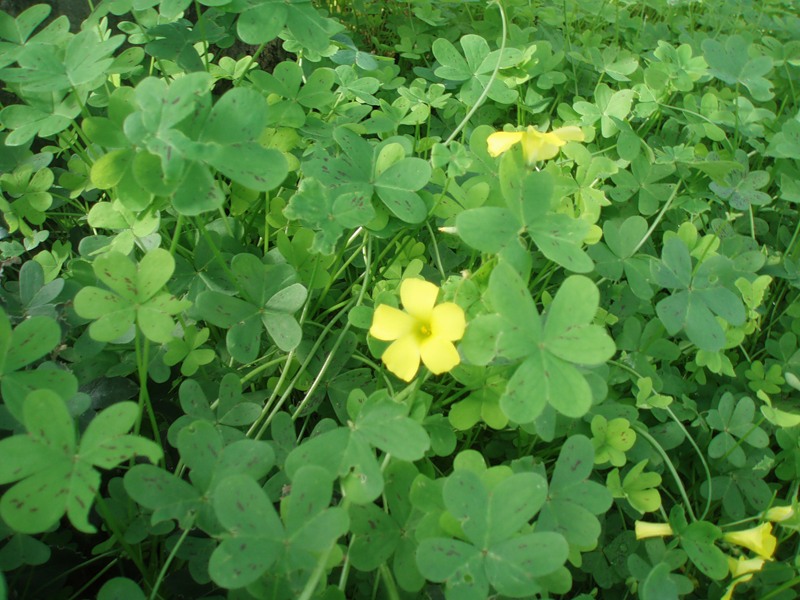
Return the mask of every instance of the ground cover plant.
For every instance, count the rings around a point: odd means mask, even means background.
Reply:
[[[126,599],[563,598],[717,599],[734,597],[790,600],[800,587],[798,484],[800,480],[800,101],[800,16],[791,0],[387,0],[102,0],[82,24],[53,16],[43,3],[0,19],[0,78],[4,87],[0,152],[0,598]]]

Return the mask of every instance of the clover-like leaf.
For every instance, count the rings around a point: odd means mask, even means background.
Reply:
[[[375,455],[368,442],[358,435],[345,428],[338,428],[310,439],[293,450],[286,458],[285,471],[291,479],[299,469],[308,464],[320,466],[326,471],[331,480],[339,478],[343,493],[353,504],[364,504],[374,501],[381,493],[384,483],[383,477]]]
[[[591,426],[593,436],[592,440],[595,450],[595,464],[601,465],[607,462],[616,467],[622,467],[627,461],[625,452],[631,449],[636,439],[636,434],[627,419],[619,418],[608,420],[601,415],[597,415],[592,419]]]
[[[773,62],[771,58],[763,55],[751,58],[748,50],[751,45],[741,35],[731,35],[722,41],[712,38],[704,39],[702,43],[703,54],[708,64],[710,73],[722,81],[731,85],[742,84],[748,89],[755,100],[764,101],[770,100],[774,95],[772,91],[773,84],[765,77],[773,68]]]
[[[603,224],[603,241],[591,246],[587,251],[595,262],[595,268],[598,273],[613,280],[619,280],[623,275],[634,294],[643,300],[649,300],[653,295],[650,272],[650,257],[645,256],[637,253],[637,247],[645,236],[648,226],[644,218],[637,215],[628,218],[624,221],[607,220]]]
[[[328,551],[349,528],[349,519],[347,511],[341,506],[330,507],[333,491],[332,482],[323,468],[313,465],[304,465],[293,474],[290,493],[281,502],[280,513],[284,523],[286,538],[284,542],[285,559],[291,570],[303,569],[311,573],[322,555]]]
[[[28,395],[23,408],[23,421],[28,433],[16,435],[0,441],[0,450],[5,458],[0,467],[0,484],[17,483],[7,490],[0,501],[0,516],[17,531],[24,533],[41,533],[53,526],[66,513],[75,529],[92,534],[97,529],[88,522],[88,515],[100,483],[100,474],[96,467],[110,469],[136,456],[144,456],[155,462],[162,457],[161,448],[153,442],[139,436],[127,434],[136,421],[139,409],[135,403],[123,402],[115,404],[101,412],[91,421],[79,443],[76,439],[74,423],[63,400],[50,390],[38,390]]]
[[[336,196],[332,195],[328,188],[315,179],[306,177],[301,182],[296,193],[292,197],[283,212],[287,218],[296,219],[316,230],[312,251],[327,254],[333,254],[337,242],[346,229],[353,229],[367,224],[374,218],[375,212],[371,202],[371,193],[367,195],[368,188],[358,187]]]
[[[252,424],[261,414],[262,406],[243,396],[240,378],[235,373],[227,373],[220,382],[217,394],[212,396],[214,409],[210,408],[212,404],[200,384],[192,379],[183,380],[179,388],[179,398],[181,407],[185,414],[174,421],[169,429],[168,438],[171,444],[177,446],[179,433],[185,427],[198,420],[207,421],[215,426],[226,441],[241,439],[245,435],[238,427]]]
[[[570,217],[565,214],[555,212],[550,205],[554,192],[554,180],[548,172],[536,172],[523,176],[517,168],[511,168],[515,161],[513,153],[506,153],[501,162],[500,181],[507,207],[479,207],[460,212],[456,218],[456,229],[459,235],[469,246],[484,252],[498,252],[507,247],[518,242],[519,236],[526,232],[545,257],[574,272],[584,273],[592,270],[594,263],[582,249],[582,245],[589,231],[590,225],[587,221]],[[521,186],[518,180],[523,177]]]
[[[258,354],[264,329],[280,349],[289,351],[297,347],[302,337],[302,332],[293,314],[301,308],[307,297],[307,289],[301,284],[296,282],[296,273],[289,264],[266,265],[253,254],[243,253],[235,256],[230,267],[237,278],[242,298],[238,298],[216,291],[204,291],[197,297],[196,306],[203,318],[214,325],[228,329],[226,336],[228,350],[235,359],[243,363],[251,362]]]
[[[220,523],[228,532],[211,556],[208,566],[209,573],[213,581],[219,585],[231,589],[241,588],[257,580],[279,558],[283,546],[284,532],[283,526],[273,505],[260,485],[251,476],[236,474],[225,478],[215,489],[212,500],[213,506]]]
[[[573,276],[566,279],[554,298],[543,323],[523,281],[510,265],[501,261],[491,273],[489,285],[489,296],[495,309],[500,315],[499,319],[486,320],[490,329],[499,329],[499,337],[496,343],[497,354],[508,359],[522,361],[511,377],[500,400],[500,407],[511,420],[520,423],[529,423],[539,416],[547,403],[566,416],[579,417],[588,411],[593,399],[588,383],[575,364],[593,365],[602,364],[615,353],[615,344],[602,327],[592,324],[599,302],[599,293],[593,282],[583,276]],[[470,333],[464,344],[480,344],[473,336],[483,337],[479,329],[477,334]]]
[[[745,322],[746,312],[740,297],[722,284],[716,271],[724,268],[725,257],[719,256],[705,260],[693,274],[691,257],[685,243],[679,237],[672,237],[664,243],[661,260],[652,261],[651,270],[654,281],[659,285],[673,290],[672,294],[656,303],[656,313],[671,336],[685,329],[688,339],[702,350],[713,352],[723,349],[725,343],[725,332],[714,315],[721,317],[734,326]]]
[[[541,476],[531,473],[518,473],[510,475],[495,485],[489,485],[475,472],[466,468],[456,470],[445,482],[443,493],[445,508],[459,523],[468,542],[442,537],[429,537],[421,540],[417,553],[417,564],[422,574],[432,581],[446,582],[446,598],[485,597],[490,583],[499,593],[513,597],[521,597],[542,590],[536,580],[553,572],[565,563],[569,546],[560,534],[551,532],[518,534],[519,530],[536,515],[545,500],[547,493],[546,483]]]
[[[28,394],[39,389],[48,389],[55,393],[64,401],[71,399],[78,390],[78,382],[70,372],[58,369],[47,369],[25,370],[23,369],[43,357],[57,346],[61,339],[61,331],[56,321],[46,316],[33,316],[23,321],[12,330],[10,322],[2,307],[0,307],[0,388],[5,406],[18,422],[23,422],[23,405]]]
[[[736,400],[732,393],[726,392],[720,399],[719,404],[716,409],[712,409],[707,416],[708,425],[718,432],[708,445],[708,455],[713,458],[725,458],[736,467],[744,467],[746,460],[746,454],[741,445],[742,441],[755,448],[765,448],[769,443],[769,437],[763,429],[753,422],[755,415],[755,405],[752,399],[746,396]]]
[[[563,445],[555,466],[549,487],[548,497],[540,513],[537,531],[553,531],[561,533],[572,546],[583,547],[589,546],[597,540],[601,531],[600,523],[595,515],[602,514],[610,508],[612,501],[612,495],[606,487],[589,479],[594,465],[594,453],[591,441],[582,435],[569,437]]]
[[[0,197],[0,210],[3,214],[11,232],[19,230],[26,236],[32,236],[35,228],[43,224],[47,216],[47,210],[52,206],[52,195],[50,191],[54,181],[54,173],[45,166],[35,170],[33,164],[22,164],[11,172],[0,175],[0,189],[8,195],[8,200],[4,197]]]
[[[125,255],[112,251],[98,257],[93,264],[93,269],[99,280],[108,286],[109,290],[88,286],[80,290],[75,298],[75,310],[80,316],[95,320],[89,327],[89,332],[94,340],[109,342],[121,337],[136,323],[147,338],[158,343],[167,343],[173,339],[172,332],[175,326],[172,316],[179,313],[191,304],[187,301],[179,301],[167,292],[159,293],[173,273],[175,265],[172,255],[164,249],[156,248],[146,254],[138,265]]]
[[[217,355],[213,349],[201,347],[209,339],[210,333],[208,328],[199,329],[195,326],[191,325],[183,329],[183,339],[175,338],[167,343],[167,350],[163,356],[164,363],[169,367],[181,362],[181,374],[187,377],[194,375],[201,366],[211,363]]]
[[[643,472],[648,461],[644,460],[638,463],[629,470],[621,481],[619,469],[612,469],[609,473],[606,480],[606,486],[615,498],[626,498],[632,507],[642,513],[655,512],[661,505],[661,499],[658,487],[661,483],[661,476],[654,472]]]
[[[467,34],[460,39],[463,54],[444,38],[437,38],[432,45],[433,53],[440,65],[434,70],[437,76],[450,81],[462,82],[459,97],[466,105],[474,105],[488,85],[488,97],[502,104],[512,104],[516,99],[518,94],[500,79],[491,77],[495,67],[508,68],[522,61],[523,53],[516,48],[506,48],[502,51],[490,51],[487,41],[481,36],[474,34]]]
[[[313,438],[292,451],[286,459],[286,471],[290,478],[303,464],[315,464],[324,468],[331,479],[340,478],[343,491],[356,505],[372,501],[382,490],[384,482],[372,447],[379,448],[400,460],[413,461],[421,459],[430,446],[430,439],[425,429],[416,421],[407,416],[409,406],[393,402],[383,390],[373,394],[361,407],[350,428],[338,428]]]
[[[634,97],[634,91],[630,89],[625,89],[613,91],[604,83],[597,86],[595,93],[594,103],[583,101],[576,101],[573,108],[583,116],[582,124],[591,125],[599,120],[601,124],[601,132],[604,138],[610,137],[619,131],[614,119],[624,121],[630,112]]]

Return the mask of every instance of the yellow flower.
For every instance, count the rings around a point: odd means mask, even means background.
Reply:
[[[651,523],[640,521],[635,521],[635,531],[636,539],[644,539],[654,537],[663,537],[673,535],[673,531],[670,525],[666,523]]]
[[[779,522],[786,520],[794,516],[795,511],[792,506],[774,506],[765,513],[765,518],[770,521]]]
[[[768,560],[772,558],[777,546],[777,540],[772,533],[772,523],[764,523],[756,527],[741,531],[727,533],[723,535],[723,539],[728,542],[742,546],[755,552],[761,557]]]
[[[400,296],[404,311],[387,305],[379,304],[374,313],[370,334],[378,340],[393,341],[381,357],[387,368],[400,379],[411,381],[416,375],[421,360],[432,373],[439,374],[450,370],[460,363],[460,357],[453,343],[463,336],[465,328],[465,317],[463,309],[455,303],[448,302],[435,305],[439,290],[436,285],[419,279],[406,279],[401,283]]]
[[[722,598],[719,600],[730,600],[737,585],[749,581],[753,578],[753,573],[760,571],[765,563],[765,559],[759,558],[747,559],[739,556],[738,560],[731,557],[727,557],[729,568],[734,581],[730,584]]]
[[[562,127],[549,132],[542,132],[529,125],[525,131],[509,132],[496,132],[489,135],[487,139],[488,151],[492,157],[496,157],[508,150],[517,143],[521,143],[524,157],[529,165],[539,161],[551,159],[557,155],[561,148],[569,141],[581,141],[585,139],[582,131],[579,127],[573,126]]]

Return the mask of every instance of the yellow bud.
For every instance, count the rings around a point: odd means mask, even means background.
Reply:
[[[644,539],[654,537],[661,537],[673,535],[673,531],[670,525],[666,523],[651,523],[640,521],[635,521],[635,534],[637,539]]]
[[[786,520],[794,516],[795,512],[794,507],[790,506],[774,506],[765,513],[765,518],[770,521],[777,522]]]

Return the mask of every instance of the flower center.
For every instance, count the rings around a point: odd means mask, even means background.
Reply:
[[[418,335],[420,339],[424,339],[430,337],[432,333],[429,323],[419,323],[417,330]]]

